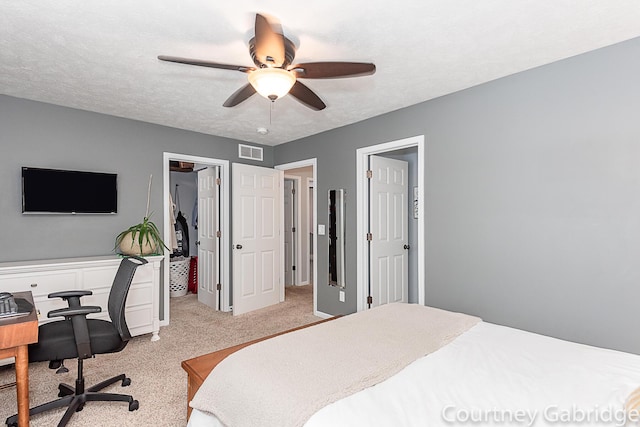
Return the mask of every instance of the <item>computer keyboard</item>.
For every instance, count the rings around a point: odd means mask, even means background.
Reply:
[[[0,292],[0,320],[10,317],[23,316],[27,316],[33,311],[34,307],[27,299],[20,297],[15,298],[10,292]]]
[[[13,297],[8,297],[0,300],[0,318],[5,317],[9,317],[19,315],[19,310],[18,305],[15,301]]]

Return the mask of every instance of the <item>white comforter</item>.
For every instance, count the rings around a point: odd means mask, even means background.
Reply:
[[[394,376],[383,382],[327,406],[312,416],[305,427],[350,426],[447,426],[453,425],[558,426],[574,425],[623,426],[628,420],[623,410],[625,400],[632,391],[640,386],[640,356],[581,345],[487,323],[479,323],[445,347],[416,361]],[[189,422],[189,427],[220,426],[215,417],[195,410]],[[640,425],[635,417],[626,425]]]

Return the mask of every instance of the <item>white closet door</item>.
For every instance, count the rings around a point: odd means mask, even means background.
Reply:
[[[217,311],[220,291],[216,288],[219,282],[219,256],[220,240],[218,236],[219,226],[218,203],[220,195],[220,187],[217,182],[219,175],[219,167],[208,167],[198,172],[198,238],[197,242],[198,252],[198,300]]]
[[[393,302],[408,302],[408,250],[404,247],[408,246],[408,162],[371,155],[370,160],[370,167],[372,174],[370,181],[370,211],[372,240],[370,246],[370,259],[371,295],[373,299],[371,307]]]

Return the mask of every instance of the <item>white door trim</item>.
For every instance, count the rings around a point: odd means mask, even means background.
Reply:
[[[230,311],[230,231],[229,208],[230,180],[229,161],[225,160],[167,152],[163,152],[163,193],[164,241],[169,243],[171,224],[168,214],[169,208],[170,174],[170,160],[181,161],[221,167],[222,189],[222,194],[220,210],[220,221],[222,234],[221,239],[221,252],[222,258],[220,267],[223,297],[221,311]],[[170,316],[169,309],[169,250],[165,250],[165,260],[163,264],[164,318],[160,323],[161,327],[168,325]]]
[[[317,238],[313,224],[313,220],[309,222],[309,215],[312,214],[315,218],[315,211],[313,207],[313,194],[314,182],[313,178],[306,177],[306,182],[305,191],[309,191],[310,187],[312,190],[312,196],[307,198],[307,204],[306,208],[307,216],[304,220],[307,224],[308,229],[310,234],[312,232],[312,240],[318,239]],[[308,280],[304,283],[306,284],[313,283],[312,272],[310,268],[307,276]],[[309,257],[308,261],[311,266],[311,262],[315,262],[316,253],[313,253],[313,259]]]
[[[317,286],[318,282],[317,271],[317,264],[316,260],[318,251],[317,244],[317,208],[318,204],[317,199],[317,158],[312,158],[304,160],[278,165],[274,168],[283,170],[294,169],[308,166],[312,166],[313,170],[313,174],[312,178],[314,183],[313,192],[313,228],[314,232],[313,247],[314,258],[313,269],[313,305],[314,315],[321,317],[325,317],[329,316],[317,310]]]
[[[366,172],[368,168],[368,156],[374,154],[379,154],[405,148],[417,147],[418,151],[418,264],[418,304],[425,305],[426,274],[425,269],[425,221],[424,198],[425,174],[425,157],[424,134],[399,140],[356,149],[356,181],[357,227],[356,231],[357,255],[357,311],[363,311],[366,307],[368,277],[369,273],[366,249],[366,225],[368,221],[368,215],[369,197],[366,184]]]
[[[296,193],[293,198],[294,206],[295,223],[296,231],[294,235],[295,237],[295,260],[294,264],[296,265],[295,280],[295,286],[301,285],[301,269],[299,268],[302,257],[302,248],[301,241],[302,233],[300,232],[301,226],[301,219],[300,196],[302,181],[300,176],[288,175],[285,172],[284,178],[295,181],[295,187]]]

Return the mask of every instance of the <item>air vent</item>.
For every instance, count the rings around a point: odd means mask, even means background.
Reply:
[[[245,159],[257,160],[258,161],[263,161],[263,148],[245,145],[243,144],[239,144],[239,157]]]

